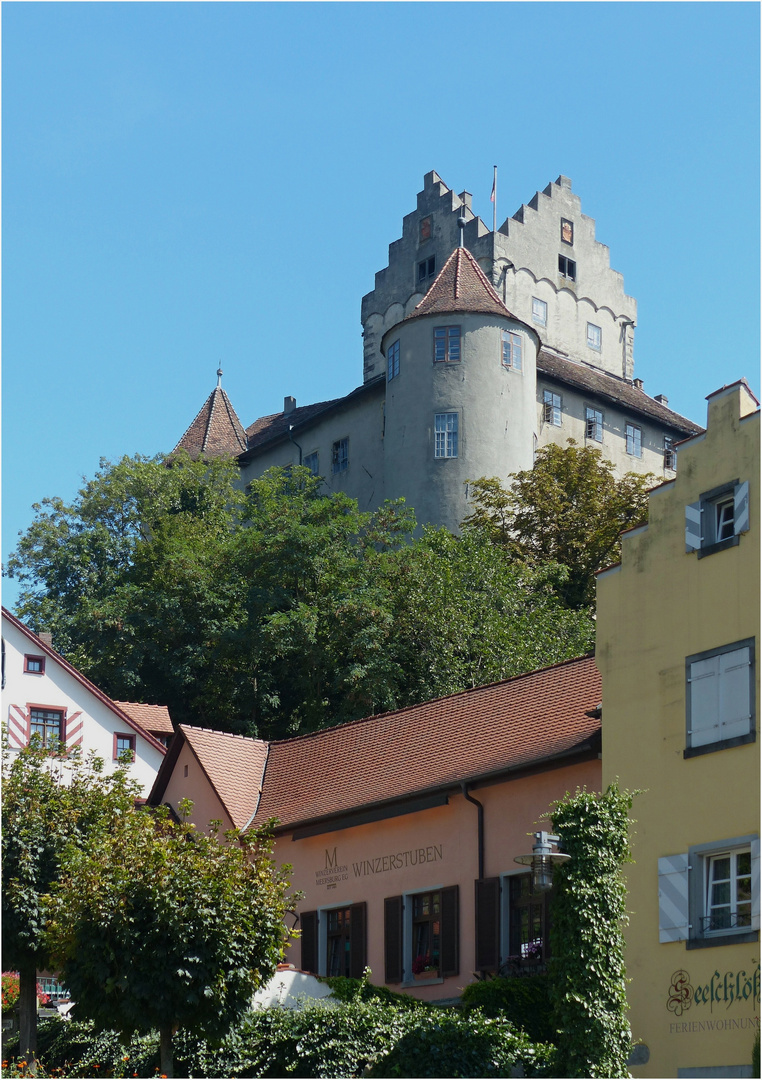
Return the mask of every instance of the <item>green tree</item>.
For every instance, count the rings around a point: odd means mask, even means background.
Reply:
[[[554,830],[560,835],[563,851],[571,857],[555,871],[551,942],[550,989],[557,1032],[559,1075],[567,1077],[628,1077],[627,1062],[631,1046],[631,1033],[627,1014],[623,928],[626,922],[626,888],[621,871],[622,862],[630,861],[628,834],[633,793],[623,792],[613,783],[603,794],[581,791],[555,804],[551,817]]]
[[[293,899],[287,895],[286,867],[276,869],[271,858],[272,838],[267,829],[245,835],[232,831],[220,836],[215,822],[209,835],[200,833],[186,820],[174,821],[163,807],[155,812],[140,810],[123,816],[107,834],[99,833],[84,848],[70,847],[64,857],[62,872],[47,901],[48,935],[52,956],[82,1015],[92,1020],[99,1030],[117,1029],[127,1035],[159,1028],[162,1073],[173,1076],[172,1034],[183,1027],[214,1038],[223,1036],[250,1007],[253,993],[273,975],[282,956],[285,937],[284,917]],[[180,808],[188,814],[189,803]]]
[[[36,970],[51,966],[50,948],[45,935],[44,902],[60,872],[61,862],[66,846],[81,847],[100,831],[107,830],[132,807],[139,790],[120,769],[106,776],[98,759],[84,761],[77,756],[52,754],[35,739],[29,747],[13,753],[4,748],[2,816],[2,950],[4,967],[20,971],[20,1049],[30,1057],[36,1051],[37,1023]]]
[[[566,447],[551,445],[539,449],[533,469],[514,474],[510,487],[506,488],[495,478],[482,478],[469,484],[469,496],[475,507],[463,523],[465,529],[485,532],[496,545],[503,545],[517,558],[534,566],[549,561],[567,568],[568,576],[559,589],[559,595],[569,607],[593,606],[595,599],[595,572],[618,561],[621,555],[620,532],[647,520],[648,489],[655,481],[655,476],[629,473],[617,479],[613,466],[598,449],[588,446],[580,447],[570,438]]]

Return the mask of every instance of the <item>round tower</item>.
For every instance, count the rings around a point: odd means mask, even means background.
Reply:
[[[391,495],[402,495],[414,507],[419,522],[438,521],[456,533],[469,510],[466,483],[487,475],[505,481],[510,473],[532,467],[536,426],[536,357],[540,342],[535,330],[510,314],[470,252],[461,245],[452,254],[422,301],[413,312],[385,332],[380,346],[388,368],[384,436],[385,491]]]

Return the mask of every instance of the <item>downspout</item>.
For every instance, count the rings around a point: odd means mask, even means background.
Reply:
[[[484,809],[483,805],[469,794],[466,781],[461,781],[461,788],[464,798],[476,806],[478,813],[477,823],[478,837],[478,877],[480,881],[484,878]]]
[[[294,425],[290,424],[289,427],[289,439],[298,450],[299,454],[299,461],[298,463],[301,467],[302,463],[302,449],[300,445],[293,439],[292,432]]]

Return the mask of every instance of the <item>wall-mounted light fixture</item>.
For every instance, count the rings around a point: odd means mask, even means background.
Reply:
[[[517,856],[513,860],[519,864],[531,866],[533,892],[542,892],[549,891],[552,887],[553,868],[554,864],[567,861],[571,856],[552,849],[560,843],[560,837],[544,832],[536,832],[535,837],[535,843],[531,854]]]

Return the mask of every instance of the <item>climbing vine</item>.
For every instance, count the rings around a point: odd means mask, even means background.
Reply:
[[[633,795],[614,784],[601,794],[582,790],[556,803],[551,817],[554,829],[561,837],[562,849],[571,858],[556,870],[552,930],[551,993],[558,1036],[558,1075],[568,1077],[628,1077],[627,1060],[632,1042],[627,1014],[623,929],[626,922],[626,890],[621,871],[622,862],[630,861],[628,830]]]

